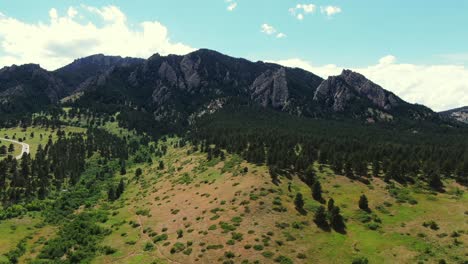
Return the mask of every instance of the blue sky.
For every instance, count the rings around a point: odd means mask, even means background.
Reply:
[[[69,62],[74,58],[99,53],[129,56],[148,57],[155,52],[183,54],[197,48],[211,48],[236,57],[277,62],[289,66],[301,67],[323,76],[338,74],[342,68],[351,68],[364,73],[372,79],[411,102],[424,103],[436,109],[441,109],[468,104],[468,84],[468,1],[462,0],[432,1],[374,0],[317,0],[305,1],[283,0],[211,0],[189,1],[173,0],[169,1],[153,0],[114,1],[104,0],[44,0],[38,1],[16,0],[0,2],[0,66],[30,62],[40,63],[44,68],[53,69]],[[433,83],[437,79],[458,78],[460,83]],[[444,73],[433,77],[432,82],[422,80],[425,75],[440,71]],[[439,93],[454,93],[454,98],[439,99]],[[91,31],[87,26],[92,23]]]
[[[68,7],[84,4],[94,6],[116,5],[126,14],[130,23],[137,24],[141,21],[150,21],[157,20],[169,28],[171,39],[189,44],[194,47],[204,47],[219,50],[229,54],[256,59],[279,59],[287,57],[300,57],[318,64],[332,63],[341,65],[360,66],[371,64],[384,55],[391,54],[398,57],[400,61],[415,63],[467,63],[468,59],[458,61],[448,55],[468,53],[468,1],[459,0],[451,1],[412,1],[394,0],[390,1],[358,0],[310,1],[318,7],[331,5],[340,7],[343,11],[330,18],[321,14],[319,9],[299,21],[287,11],[299,3],[310,3],[305,1],[239,0],[235,9],[231,12],[226,10],[228,3],[222,0],[181,1],[175,0],[94,1],[50,0],[33,1],[27,0],[16,0],[0,2],[0,11],[6,15],[31,22],[48,20],[48,10],[54,6],[59,12],[66,12]],[[266,23],[287,34],[287,38],[275,39],[260,33],[260,25]]]

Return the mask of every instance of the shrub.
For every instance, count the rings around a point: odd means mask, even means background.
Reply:
[[[150,251],[154,250],[154,245],[150,242],[146,242],[148,243],[145,243],[143,250],[146,251]]]
[[[170,252],[172,254],[178,253],[185,250],[186,248],[184,244],[179,242],[176,242],[171,249]]]
[[[255,245],[254,244],[253,249],[257,251],[262,251],[264,248],[264,246],[259,244]]]

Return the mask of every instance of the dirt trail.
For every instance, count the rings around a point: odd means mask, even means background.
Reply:
[[[0,140],[3,140],[9,142],[18,144],[22,146],[22,150],[20,155],[16,156],[16,159],[21,159],[24,153],[30,154],[30,148],[29,144],[22,142],[17,141],[15,140],[3,138],[0,137]]]

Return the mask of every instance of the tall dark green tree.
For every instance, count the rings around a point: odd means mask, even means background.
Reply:
[[[314,217],[314,221],[318,227],[326,229],[327,227],[328,229],[327,215],[326,210],[324,206],[319,206],[315,212]]]
[[[368,205],[368,200],[367,198],[364,194],[360,196],[359,203],[359,208],[365,211],[370,211],[370,209]]]
[[[321,202],[325,201],[324,200],[322,196],[322,189],[321,185],[319,181],[315,181],[315,182],[312,187],[312,195],[315,200]]]
[[[295,197],[294,203],[296,208],[298,211],[302,211],[304,206],[304,202],[302,193],[297,193]]]

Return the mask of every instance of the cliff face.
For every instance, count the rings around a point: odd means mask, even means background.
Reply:
[[[358,98],[367,99],[376,107],[382,110],[390,111],[391,110],[403,103],[403,101],[395,95],[369,80],[362,75],[348,70],[343,70],[342,75],[330,77],[321,84],[317,89],[314,96],[314,100],[324,103],[335,111],[344,111],[349,105],[352,100]]]
[[[447,118],[458,121],[464,123],[468,124],[468,106],[464,106],[466,107],[462,107],[445,111],[438,113],[445,118]]]
[[[330,77],[325,80],[309,72],[295,68],[288,68],[275,64],[260,62],[252,62],[244,59],[231,57],[212,50],[202,49],[183,56],[174,55],[162,56],[157,53],[146,60],[113,56],[95,55],[80,59],[62,68],[52,72],[42,69],[37,65],[12,66],[0,70],[0,101],[5,112],[6,106],[15,106],[20,98],[30,106],[34,104],[41,105],[54,104],[65,97],[97,103],[125,104],[153,114],[155,119],[171,122],[187,122],[191,116],[212,112],[231,102],[257,105],[291,114],[315,117],[344,116],[371,121],[389,121],[397,117],[401,117],[419,120],[438,117],[428,108],[408,103],[359,74],[345,69],[340,75]],[[9,111],[14,111],[14,107],[10,107]]]

